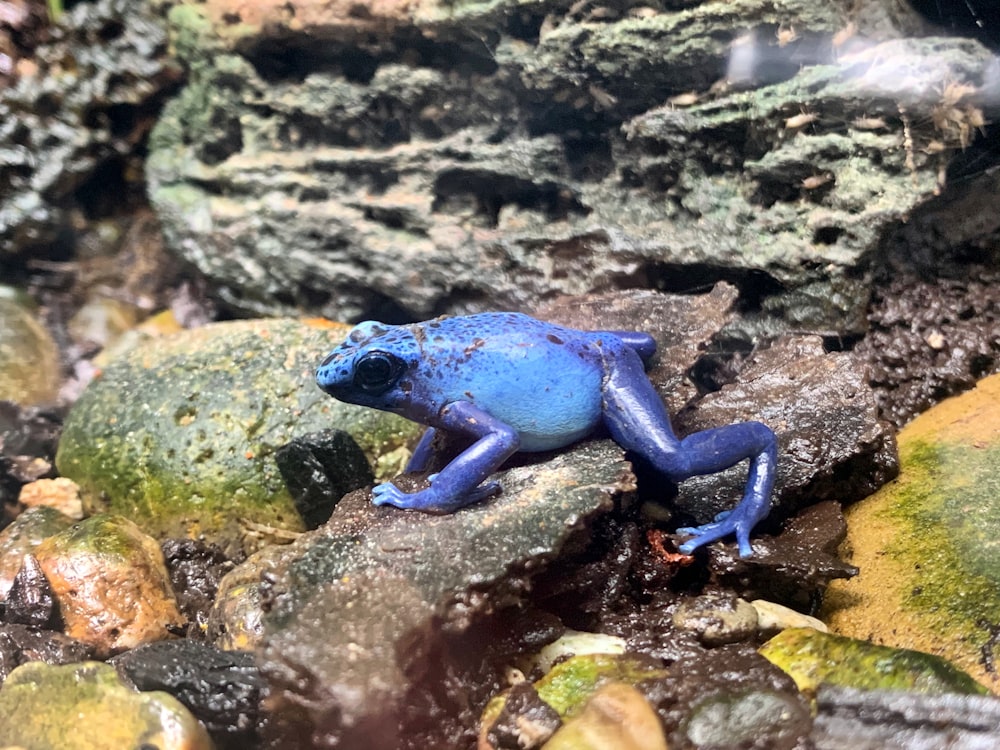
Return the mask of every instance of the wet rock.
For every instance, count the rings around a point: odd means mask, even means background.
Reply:
[[[25,555],[32,552],[43,540],[72,526],[73,520],[54,509],[42,506],[25,511],[18,516],[13,523],[0,532],[0,599],[5,598],[15,577],[20,569]]]
[[[295,505],[307,528],[315,528],[327,520],[335,503],[349,492],[373,483],[374,476],[364,453],[350,434],[341,430],[325,430],[296,438],[276,451],[275,461],[293,498]]]
[[[892,648],[807,628],[794,628],[783,631],[762,646],[760,653],[791,676],[803,692],[813,695],[822,683],[867,689],[909,690],[926,693],[985,693],[986,689],[968,675],[939,657],[916,651]]]
[[[938,131],[932,123],[946,84],[974,85],[986,76],[992,56],[972,41],[926,38],[879,43],[919,24],[911,13],[848,14],[840,6],[743,0],[736,6],[697,2],[637,13],[509,3],[381,6],[359,20],[341,5],[318,8],[296,2],[289,14],[272,5],[178,3],[169,14],[179,53],[192,70],[188,85],[168,107],[152,136],[147,175],[171,247],[221,286],[227,303],[256,313],[307,307],[338,318],[377,317],[386,309],[404,318],[491,308],[530,309],[549,296],[640,286],[685,290],[726,278],[790,327],[831,332],[862,331],[870,281],[867,260],[888,230],[939,190],[938,169],[973,136],[968,123],[992,117],[978,91],[958,89],[957,121]],[[858,32],[845,48],[832,43],[850,21]],[[892,75],[882,66],[904,59],[913,75]],[[694,97],[686,109],[666,101],[682,92]],[[731,90],[709,90],[722,77],[740,83]],[[790,39],[775,43],[779,30],[794,29]]]
[[[227,650],[254,650],[262,643],[264,631],[264,595],[261,587],[262,579],[255,559],[258,555],[254,555],[224,578],[220,583],[216,598],[206,620],[206,640],[218,647]]]
[[[590,654],[571,657],[554,667],[533,685],[535,696],[561,720],[580,714],[604,684],[630,686],[662,676],[666,671],[653,663],[625,655]],[[494,742],[505,740],[504,725],[509,724],[511,715],[520,704],[529,715],[542,713],[535,700],[527,700],[525,690],[516,687],[492,700],[483,713],[480,724],[480,748],[504,747]],[[588,723],[600,724],[599,717],[601,712],[600,701]],[[572,731],[572,735],[579,737],[580,730],[587,731],[585,726]],[[549,717],[544,724],[548,726],[553,723]],[[564,737],[561,743],[566,743],[570,737]],[[631,693],[627,701],[634,702]],[[659,722],[655,721],[655,729],[659,729]]]
[[[733,595],[720,592],[709,592],[698,597],[682,600],[673,614],[674,625],[679,629],[695,633],[702,644],[711,647],[744,640],[757,630],[757,612],[748,602]]]
[[[215,600],[221,580],[233,568],[233,564],[218,548],[197,540],[183,539],[164,540],[161,548],[179,610],[188,623],[188,636],[192,638],[203,638],[206,632],[209,612]]]
[[[577,655],[602,654],[624,654],[627,645],[624,639],[606,634],[574,631],[567,631],[555,641],[543,647],[532,661],[532,667],[546,673],[558,662],[570,656]]]
[[[721,584],[739,591],[746,598],[767,598],[804,609],[812,609],[831,581],[852,577],[859,571],[856,567],[840,559],[839,547],[848,532],[840,504],[833,501],[825,501],[806,508],[793,517],[777,536],[758,534],[753,541],[755,553],[751,558],[740,558],[734,546],[726,544],[713,546],[708,553],[709,569]]]
[[[1000,622],[1000,603],[996,541],[1000,536],[1000,507],[996,490],[997,467],[1000,462],[1000,376],[990,376],[966,394],[946,400],[907,425],[898,435],[902,468],[899,480],[847,510],[849,532],[844,551],[862,573],[849,583],[833,583],[821,614],[834,632],[902,648],[914,649],[942,656],[992,688],[998,685],[995,663],[996,635],[993,623]]]
[[[49,31],[49,42],[37,48],[32,64],[13,86],[0,88],[0,202],[0,255],[33,251],[46,254],[52,246],[66,241],[65,234],[72,226],[74,208],[90,215],[120,212],[124,198],[141,202],[141,188],[128,173],[135,166],[130,156],[136,153],[170,87],[180,78],[180,70],[168,56],[166,29],[151,7],[128,0],[100,0],[72,6]]]
[[[35,557],[27,553],[23,559],[21,568],[15,576],[4,603],[3,618],[5,622],[39,628],[45,627],[52,623],[56,606],[51,587]]]
[[[680,434],[745,420],[759,420],[772,427],[778,436],[778,463],[773,505],[784,512],[823,500],[835,500],[844,504],[867,496],[895,475],[898,469],[894,432],[890,425],[881,421],[862,365],[849,353],[826,353],[817,337],[790,337],[781,339],[750,357],[741,371],[738,381],[709,394],[675,417],[675,427]],[[726,471],[687,480],[679,485],[676,505],[701,524],[710,520],[718,513],[731,508],[742,495],[746,479],[746,465],[738,465]]]
[[[7,400],[25,406],[52,404],[57,399],[61,373],[58,351],[51,336],[35,317],[24,300],[18,299],[9,287],[0,287],[0,400]]]
[[[581,544],[594,517],[611,510],[616,498],[634,490],[634,479],[619,449],[608,441],[583,443],[542,463],[515,467],[497,476],[504,490],[498,498],[439,517],[371,505],[368,492],[353,492],[338,504],[328,524],[293,543],[271,576],[268,631],[262,651],[262,667],[271,687],[268,712],[285,747],[301,747],[317,742],[372,743],[394,748],[402,737],[429,730],[426,717],[454,715],[472,701],[478,685],[446,675],[462,673],[462,658],[471,658],[480,670],[484,645],[439,647],[442,639],[466,637],[485,616],[521,602],[534,574],[565,547]],[[412,488],[406,477],[399,479],[405,489]],[[525,645],[512,642],[515,651]]]
[[[790,678],[746,645],[728,645],[702,652],[692,657],[682,658],[671,665],[666,676],[639,686],[656,708],[666,730],[669,747],[749,747],[773,750],[791,750],[804,747],[811,728],[810,707]]]
[[[399,417],[330,400],[315,384],[313,374],[317,363],[342,338],[348,328],[316,321],[261,320],[213,324],[136,348],[110,365],[86,390],[67,419],[56,462],[61,473],[80,483],[88,511],[107,510],[124,514],[157,538],[198,537],[220,546],[228,556],[244,555],[269,539],[284,539],[305,528],[275,461],[275,452],[297,437],[329,428],[348,430],[369,457],[389,453],[415,438],[421,428]],[[376,474],[393,467],[376,466]],[[132,395],[123,403],[122,391]]]
[[[185,621],[178,611],[159,545],[133,523],[123,517],[103,515],[89,518],[43,541],[35,550],[35,555],[54,592],[66,634],[93,646],[96,656],[103,657],[140,644],[169,637],[172,630],[182,627]]]
[[[92,658],[93,650],[89,646],[61,633],[15,624],[1,624],[0,629],[0,685],[15,668],[28,662],[39,662],[52,665],[77,663]]]
[[[544,750],[668,750],[663,730],[655,712],[640,691],[630,685],[612,682],[599,688],[586,703],[578,714],[566,722],[543,746]]]
[[[563,297],[543,305],[534,313],[541,319],[585,330],[635,330],[650,333],[657,342],[657,353],[646,372],[673,415],[698,393],[690,375],[691,371],[714,339],[735,316],[733,307],[738,297],[736,286],[723,282],[715,285],[710,292],[703,294],[666,294],[648,290],[634,290],[587,295],[582,297]]]
[[[120,682],[114,668],[97,662],[84,662],[78,664],[54,666],[38,663],[24,664],[12,672],[0,690],[0,746],[18,745],[39,750],[89,750],[102,747],[131,748],[154,746],[163,750],[210,750],[213,746],[204,728],[175,698],[163,693],[137,693]]]
[[[501,709],[485,733],[485,743],[481,735],[479,747],[500,750],[536,750],[549,740],[562,723],[560,716],[554,709],[542,700],[534,686],[526,681],[513,685],[506,695]]]
[[[79,485],[64,476],[51,479],[40,479],[25,485],[21,489],[18,499],[19,503],[29,508],[39,506],[49,507],[74,520],[81,520],[83,516],[82,503],[79,492]]]
[[[115,657],[110,662],[126,682],[142,692],[161,691],[172,695],[198,718],[221,747],[245,747],[256,741],[256,730],[260,716],[260,702],[264,689],[264,682],[250,652],[224,651],[188,640],[178,640],[143,645]]]
[[[819,750],[838,750],[847,747],[863,750],[880,750],[891,747],[908,748],[930,748],[957,747],[986,750],[997,746],[1000,741],[1000,700],[993,697],[951,694],[931,695],[910,692],[865,690],[823,685],[817,693],[817,712],[812,739]]]

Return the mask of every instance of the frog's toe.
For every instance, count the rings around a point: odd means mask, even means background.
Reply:
[[[678,533],[694,535],[693,537],[678,547],[679,551],[685,554],[691,554],[699,547],[721,539],[731,534],[735,533],[738,545],[740,558],[750,557],[754,552],[749,540],[750,527],[742,523],[732,513],[723,520],[710,523],[697,527],[686,527],[678,529]]]
[[[466,495],[466,500],[468,504],[476,503],[500,493],[501,489],[500,483],[496,481],[491,481],[481,484]]]
[[[391,483],[387,482],[375,486],[372,490],[372,503],[379,506],[386,505],[391,505],[397,507],[406,507],[406,500],[408,495]]]

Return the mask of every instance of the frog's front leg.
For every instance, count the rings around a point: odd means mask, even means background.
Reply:
[[[752,528],[768,514],[775,475],[777,447],[775,434],[761,422],[747,422],[701,431],[680,440],[674,434],[664,405],[645,374],[641,360],[633,351],[623,350],[606,360],[607,372],[603,396],[604,419],[612,435],[620,445],[639,454],[676,483],[693,476],[719,472],[745,459],[750,459],[750,472],[743,499],[733,511],[719,516],[715,521],[698,527],[681,530],[695,536],[679,547],[682,552],[689,554],[700,546],[735,533],[741,557],[753,554],[749,539]]]
[[[447,513],[482,499],[496,492],[498,484],[493,482],[480,486],[519,446],[519,437],[514,429],[468,402],[459,401],[448,404],[442,408],[435,426],[450,432],[461,432],[477,440],[438,473],[430,477],[431,487],[411,494],[405,493],[389,482],[376,486],[373,491],[373,502],[377,505],[389,504],[401,508],[436,513]],[[430,441],[434,438],[425,434],[416,448],[411,464],[418,458],[425,464],[430,452]]]

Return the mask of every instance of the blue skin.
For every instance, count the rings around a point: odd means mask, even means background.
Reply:
[[[741,557],[753,554],[749,539],[752,528],[767,515],[776,466],[776,437],[771,430],[760,422],[747,422],[705,430],[680,439],[674,435],[666,409],[644,372],[644,362],[655,353],[655,341],[646,333],[614,331],[585,332],[547,323],[516,313],[486,313],[396,326],[369,321],[358,324],[317,369],[317,382],[324,391],[339,400],[392,412],[429,426],[405,470],[419,473],[430,463],[435,430],[462,434],[474,442],[430,479],[430,487],[408,495],[389,482],[375,486],[373,503],[429,512],[450,512],[498,492],[498,482],[484,482],[513,452],[555,450],[584,438],[603,423],[618,444],[642,457],[676,483],[695,475],[713,474],[750,458],[749,478],[742,501],[733,511],[719,515],[714,522],[680,531],[694,536],[678,548],[687,555],[701,546],[735,533]]]

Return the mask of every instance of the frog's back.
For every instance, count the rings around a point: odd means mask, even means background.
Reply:
[[[515,313],[486,313],[477,315],[439,319],[410,327],[422,350],[419,392],[414,394],[422,400],[442,405],[452,401],[469,401],[516,430],[521,438],[521,450],[534,451],[553,449],[567,445],[589,434],[601,422],[603,369],[600,334],[573,330]]]

